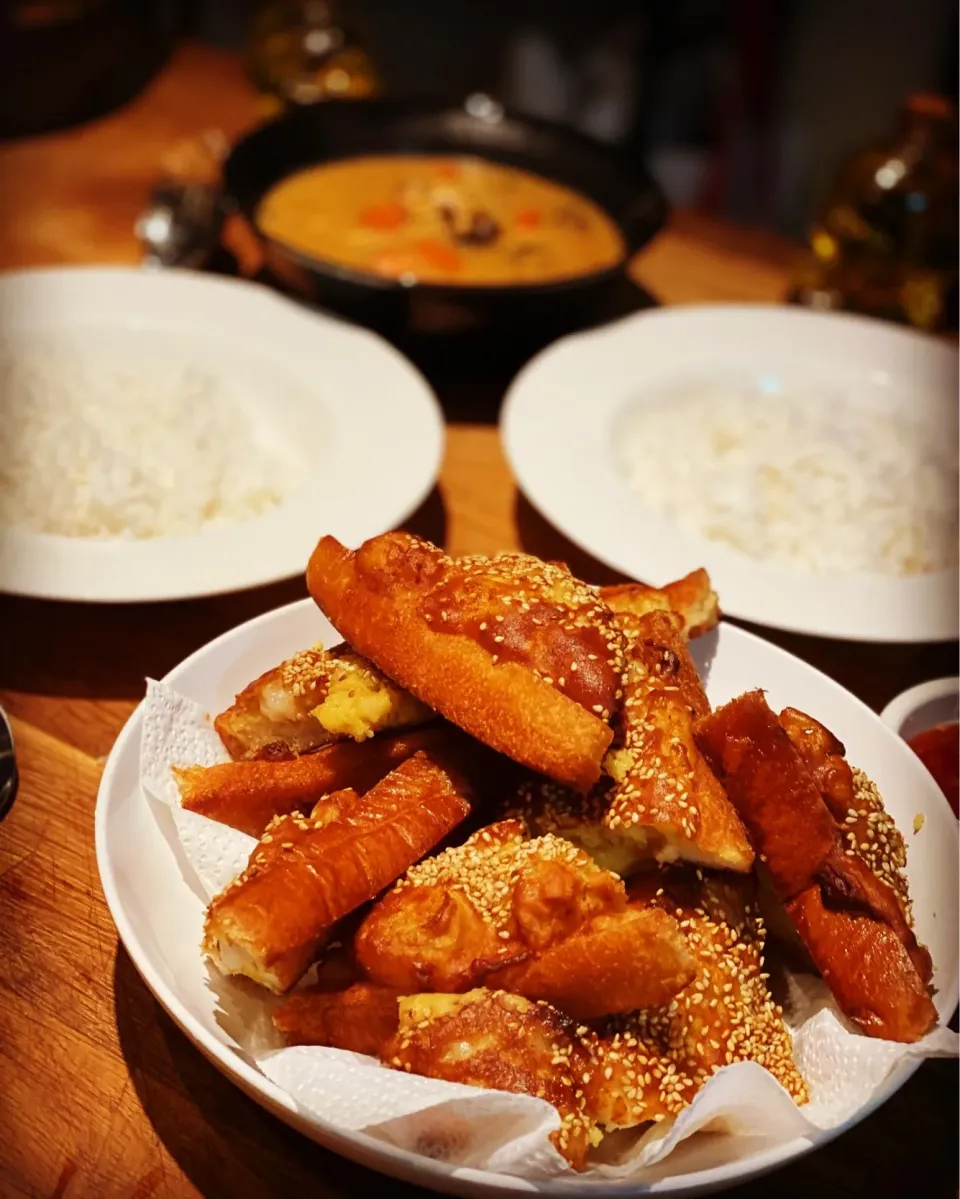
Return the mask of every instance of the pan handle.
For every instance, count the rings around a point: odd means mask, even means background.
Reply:
[[[663,228],[669,214],[669,206],[665,197],[659,187],[652,187],[638,194],[628,207],[622,218],[623,222],[628,228],[642,230],[644,243],[648,241]]]

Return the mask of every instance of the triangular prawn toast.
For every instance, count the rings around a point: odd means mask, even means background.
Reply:
[[[697,745],[693,732],[694,720],[709,713],[710,706],[675,615],[655,609],[639,617],[631,613],[618,613],[616,618],[627,639],[627,659],[621,715],[622,744],[606,755],[605,768],[616,782],[603,821],[608,829],[636,843],[638,857],[665,863],[680,860],[742,872],[750,871],[755,856],[739,817]]]
[[[906,918],[910,907],[880,869],[856,846],[845,845],[841,829],[830,810],[834,804],[839,812],[856,792],[856,781],[843,773],[842,745],[830,732],[791,709],[776,716],[759,690],[738,697],[696,723],[697,740],[743,818],[778,895],[810,955],[845,1014],[870,1036],[906,1042],[916,1041],[936,1023],[937,1013],[928,993],[932,969],[929,953],[917,940]]]
[[[309,590],[320,608],[345,638],[397,684],[487,745],[547,776],[585,793],[599,777],[603,756],[613,738],[611,723],[622,695],[623,635],[595,589],[579,581],[564,569],[523,554],[453,559],[431,544],[406,533],[391,533],[372,538],[352,553],[332,537],[322,538],[313,553],[306,573]]]

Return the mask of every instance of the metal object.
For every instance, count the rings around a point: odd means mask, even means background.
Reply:
[[[659,231],[667,215],[666,201],[659,187],[639,162],[572,130],[509,111],[492,97],[478,93],[453,100],[397,100],[331,101],[300,108],[251,131],[235,145],[223,165],[225,188],[262,249],[268,274],[280,288],[396,337],[408,331],[442,336],[483,328],[513,342],[517,329],[538,326],[537,341],[595,323],[630,282],[624,264]],[[412,275],[390,278],[308,255],[266,236],[256,223],[258,206],[273,185],[298,169],[357,155],[385,153],[478,156],[523,169],[572,189],[598,205],[619,228],[625,249],[623,261],[612,267],[547,283],[522,281],[497,287],[421,283]],[[483,241],[493,237],[489,222],[466,230],[470,239]]]
[[[150,206],[137,218],[135,232],[143,247],[143,265],[158,267],[201,267],[217,249],[226,209],[224,194],[219,186],[203,183],[184,183],[165,180],[152,191]]]
[[[169,146],[162,159],[161,176],[151,194],[150,204],[136,221],[135,231],[143,247],[143,261],[146,266],[203,268],[218,248],[227,206],[220,180],[221,166],[230,146],[222,130],[211,128]]]
[[[9,812],[18,793],[19,779],[11,727],[4,711],[0,707],[0,822]]]
[[[483,93],[473,93],[464,101],[464,109],[472,117],[491,125],[496,125],[503,120],[505,113],[503,106],[493,98]]]

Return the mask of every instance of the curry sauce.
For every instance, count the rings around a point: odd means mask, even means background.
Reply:
[[[352,269],[409,282],[470,286],[499,286],[553,282],[610,269],[624,257],[625,245],[616,224],[595,204],[575,191],[522,170],[480,159],[398,155],[353,158],[310,167],[283,179],[267,193],[256,216],[261,232],[292,249]]]

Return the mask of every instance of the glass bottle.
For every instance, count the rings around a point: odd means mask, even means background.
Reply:
[[[379,81],[373,62],[357,39],[341,5],[330,0],[263,0],[254,19],[247,56],[247,71],[264,98],[261,107],[264,115],[331,98],[362,98],[377,94]]]
[[[897,135],[885,144],[857,154],[843,166],[810,231],[810,254],[794,276],[790,298],[799,303],[826,309],[845,309],[899,321],[927,330],[940,330],[956,322],[958,187],[956,110],[943,96],[919,93],[906,102]]]

